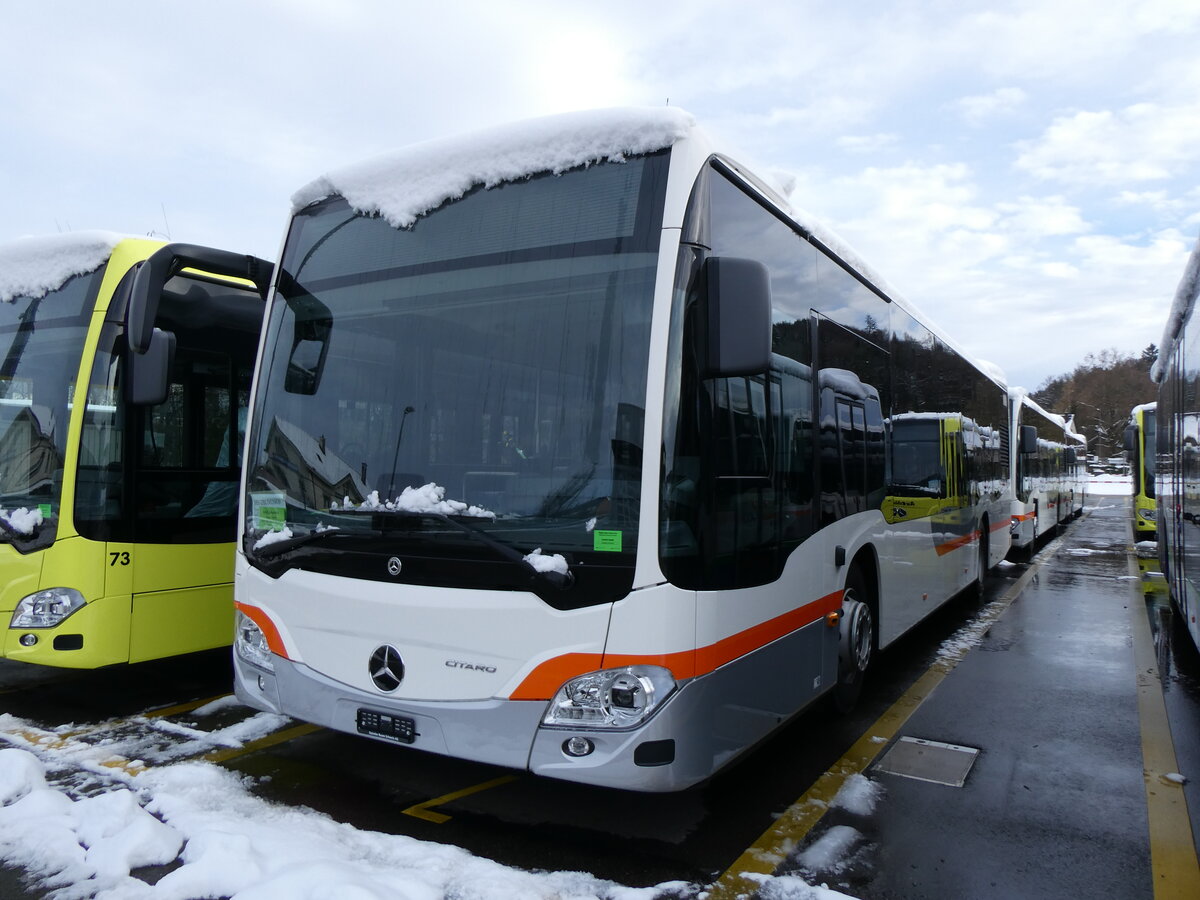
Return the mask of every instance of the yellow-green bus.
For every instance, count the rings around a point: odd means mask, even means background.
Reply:
[[[1130,422],[1125,431],[1124,442],[1130,465],[1132,498],[1133,502],[1132,519],[1135,541],[1155,540],[1157,533],[1157,517],[1155,483],[1156,426],[1155,421],[1157,404],[1152,402],[1134,407],[1130,415]]]
[[[0,247],[0,614],[7,625],[0,656],[27,662],[80,669],[142,661],[227,645],[232,641],[232,553],[244,418],[271,264],[250,256],[99,231],[13,241]]]

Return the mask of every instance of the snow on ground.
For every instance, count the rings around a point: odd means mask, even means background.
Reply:
[[[188,762],[147,770],[132,778],[128,786],[75,800],[46,782],[46,766],[30,751],[14,748],[0,751],[0,856],[8,866],[20,866],[57,900],[94,897],[100,900],[181,900],[228,897],[246,900],[427,900],[453,896],[523,900],[527,898],[610,898],[614,900],[649,900],[683,885],[631,889],[578,872],[533,873],[507,867],[456,848],[394,835],[362,831],[306,809],[281,806],[255,797],[246,778],[208,763]],[[151,886],[130,874],[137,867],[179,864]]]
[[[478,900],[589,900],[655,900],[696,896],[701,886],[676,881],[634,889],[581,872],[531,872],[506,866],[455,847],[359,829],[309,809],[276,804],[255,795],[255,780],[196,757],[215,749],[238,746],[286,725],[287,718],[261,713],[206,731],[202,726],[210,715],[225,723],[240,705],[228,696],[193,709],[194,726],[143,715],[91,725],[68,724],[51,730],[8,714],[0,714],[0,738],[10,746],[0,750],[0,864],[23,872],[33,889],[54,900],[197,900],[210,897],[240,900],[415,900],[456,897]],[[848,896],[822,887],[811,887],[800,877],[763,878],[763,896],[786,900],[837,900]],[[838,795],[847,809],[873,803],[875,788],[865,779]],[[827,842],[809,851],[812,862],[835,869],[837,845]],[[151,885],[133,873],[148,866],[159,879]]]
[[[1085,489],[1088,496],[1132,496],[1132,481],[1130,476],[1125,475],[1098,474],[1089,476],[1085,483]]]

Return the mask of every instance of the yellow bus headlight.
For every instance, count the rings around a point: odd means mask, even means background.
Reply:
[[[72,614],[87,603],[80,592],[71,588],[55,587],[39,591],[22,598],[17,605],[10,622],[10,628],[51,628],[56,627]]]

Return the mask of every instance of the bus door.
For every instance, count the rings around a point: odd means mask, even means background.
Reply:
[[[130,662],[224,646],[232,640],[232,572],[240,466],[248,393],[264,303],[256,293],[179,277],[167,283],[155,322],[175,335],[176,345],[169,371],[166,400],[153,406],[133,406],[127,418],[130,451],[127,469],[131,541],[108,546],[108,570],[114,579],[126,578],[131,596]]]

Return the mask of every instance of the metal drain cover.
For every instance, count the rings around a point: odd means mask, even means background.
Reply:
[[[873,768],[877,771],[954,787],[962,787],[979,753],[978,749],[918,738],[902,736]]]

